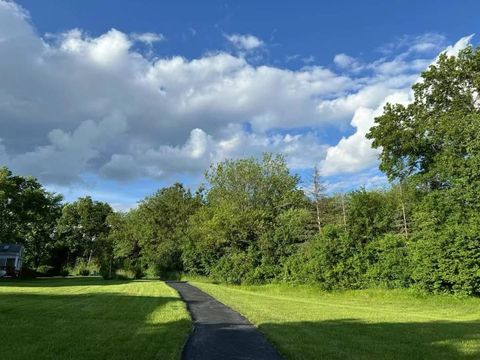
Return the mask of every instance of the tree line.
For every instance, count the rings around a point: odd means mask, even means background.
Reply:
[[[126,212],[115,212],[108,204],[95,201],[88,197],[64,205],[60,196],[48,192],[34,179],[14,175],[6,168],[0,170],[0,242],[20,242],[26,246],[26,264],[40,273],[58,274],[66,272],[84,274],[98,273],[105,277],[170,277],[183,273],[198,274],[229,283],[263,283],[274,282],[313,283],[325,289],[351,289],[378,286],[393,288],[414,287],[427,291],[476,295],[480,294],[480,101],[480,51],[468,47],[455,56],[443,55],[421,75],[421,79],[413,87],[413,101],[407,105],[387,104],[368,134],[375,148],[381,149],[380,168],[392,182],[388,189],[376,190],[359,189],[342,194],[327,194],[318,170],[313,171],[311,184],[301,184],[299,177],[291,173],[282,155],[265,154],[262,159],[226,160],[212,166],[206,173],[204,184],[194,194],[179,183],[162,189],[141,201],[136,208]]]

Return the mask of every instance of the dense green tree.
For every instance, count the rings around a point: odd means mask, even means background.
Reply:
[[[153,269],[154,274],[160,275],[169,271],[181,271],[183,267],[181,261],[181,255],[189,218],[197,209],[201,204],[201,198],[199,194],[196,196],[192,195],[190,191],[184,188],[181,184],[177,183],[170,187],[164,188],[160,190],[154,195],[145,199],[140,204],[137,211],[137,215],[143,225],[139,237],[138,235],[142,258],[147,265]]]
[[[62,212],[57,225],[57,246],[65,249],[66,258],[62,260],[67,264],[74,265],[77,260],[84,260],[89,264],[94,258],[98,258],[104,250],[105,240],[109,233],[109,226],[107,220],[108,216],[113,212],[112,208],[106,203],[95,201],[90,197],[87,196],[72,203],[67,204],[63,207]]]
[[[480,293],[480,268],[477,260],[480,256],[480,246],[475,234],[477,227],[477,215],[480,208],[480,118],[479,96],[480,92],[480,50],[468,47],[455,56],[441,55],[436,63],[423,73],[421,81],[413,86],[415,100],[409,105],[389,104],[385,107],[384,114],[375,120],[375,125],[367,136],[373,140],[373,147],[382,147],[380,168],[393,180],[408,181],[416,186],[419,200],[412,212],[415,246],[415,278],[419,286],[437,291]],[[462,264],[469,264],[470,269],[466,269]]]
[[[347,196],[347,227],[349,236],[360,243],[365,244],[379,236],[388,232],[393,231],[394,227],[394,203],[389,199],[387,194],[383,191],[368,191],[364,189],[360,189],[352,192]]]
[[[422,75],[422,80],[413,85],[414,101],[408,105],[396,104],[387,104],[382,115],[377,118],[367,137],[373,139],[373,147],[382,148],[380,167],[392,180],[418,174],[418,180],[433,189],[451,186],[452,177],[475,176],[476,157],[478,156],[479,143],[480,109],[479,105],[480,81],[480,52],[468,47],[455,56],[441,55],[436,63],[432,65]]]
[[[226,160],[212,166],[206,174],[206,188],[193,195],[180,184],[161,189],[126,213],[113,213],[108,205],[85,198],[64,207],[56,229],[57,246],[49,250],[53,222],[58,215],[60,197],[48,193],[34,180],[14,176],[5,169],[0,172],[0,241],[22,241],[30,251],[30,263],[38,265],[50,251],[54,259],[63,251],[68,262],[97,260],[104,275],[109,278],[120,268],[138,277],[145,275],[164,276],[170,272],[184,271],[206,275],[218,280],[233,283],[257,283],[273,281],[312,282],[325,289],[345,289],[372,286],[401,287],[415,286],[430,292],[448,292],[480,295],[480,110],[480,50],[467,47],[456,56],[441,55],[413,87],[413,101],[409,104],[387,104],[367,136],[380,151],[380,168],[391,180],[391,187],[383,190],[358,189],[346,194],[325,194],[317,171],[308,197],[300,187],[298,177],[291,174],[283,157],[267,154],[261,159]]]
[[[52,247],[56,221],[61,211],[61,196],[46,191],[34,177],[25,177],[13,175],[7,168],[0,168],[0,242],[24,244],[25,250],[25,265],[36,267],[46,260]]]
[[[108,277],[113,277],[113,271],[119,268],[124,269],[138,277],[142,276],[144,271],[142,263],[140,241],[143,222],[139,215],[139,213],[135,208],[127,212],[116,212],[109,215],[107,219],[110,229],[108,237],[108,242],[112,248],[112,253],[106,253],[106,265],[102,269],[103,276]]]
[[[224,161],[211,168],[206,176],[208,187],[205,206],[191,219],[189,231],[190,242],[184,252],[183,259],[187,270],[214,276],[229,281],[263,281],[276,276],[281,270],[281,261],[291,253],[293,244],[303,241],[299,228],[303,229],[309,215],[306,209],[307,200],[303,192],[298,189],[299,177],[291,175],[283,157],[265,154],[262,160],[251,159],[231,160]],[[241,262],[243,271],[236,270]]]

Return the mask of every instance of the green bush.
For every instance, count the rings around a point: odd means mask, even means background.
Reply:
[[[64,268],[60,270],[59,275],[63,277],[69,276],[69,274],[70,274],[68,269],[66,268]]]
[[[404,287],[408,287],[411,283],[411,263],[406,238],[404,234],[388,234],[378,238],[367,245],[367,267],[365,277],[367,285],[379,286],[391,288]]]
[[[284,280],[302,283],[317,283],[325,290],[356,288],[362,287],[362,280],[361,276],[363,271],[362,253],[361,244],[353,240],[339,227],[330,225],[323,228],[322,232],[316,236],[309,242],[300,248],[298,252],[287,261],[284,270]]]
[[[125,280],[129,280],[134,279],[136,278],[136,274],[135,271],[127,269],[117,269],[115,272],[115,278]]]
[[[96,262],[92,261],[89,263],[83,259],[79,259],[76,263],[74,267],[70,269],[70,275],[81,276],[98,275],[100,274],[100,270],[98,265]]]
[[[447,225],[441,231],[433,232],[422,232],[417,236],[412,255],[413,267],[413,276],[417,287],[430,292],[441,293],[453,293],[469,295],[480,295],[480,226],[471,226],[465,225]]]
[[[160,278],[160,274],[158,270],[159,269],[154,266],[148,266],[144,273],[144,277],[148,279],[158,279]]]
[[[99,273],[102,277],[104,279],[111,279],[116,277],[116,270],[121,267],[119,262],[111,260],[112,261],[101,261],[100,264],[99,269]]]
[[[250,283],[255,282],[255,276],[254,272],[257,264],[252,252],[236,252],[223,256],[219,260],[211,270],[211,274],[210,275],[214,280],[233,284]]]
[[[40,265],[36,270],[39,276],[52,276],[56,275],[56,270],[53,266],[47,265]]]

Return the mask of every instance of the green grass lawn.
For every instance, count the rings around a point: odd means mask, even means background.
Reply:
[[[470,298],[457,298],[449,296],[424,296],[403,290],[364,290],[326,293],[309,286],[268,285],[262,286],[234,286],[218,285],[194,281],[192,283],[243,314],[260,329],[281,352],[289,359],[408,359],[480,359],[480,299]]]
[[[78,279],[41,279],[29,281],[0,281],[0,359],[10,360],[25,359],[71,359],[179,359],[182,346],[191,328],[189,316],[182,302],[175,291],[160,281],[108,281],[92,278]]]

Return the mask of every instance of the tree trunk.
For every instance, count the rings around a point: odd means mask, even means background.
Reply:
[[[89,255],[87,263],[87,268],[89,265],[92,257],[93,251],[93,249],[91,249]]]
[[[403,186],[401,181],[399,185],[400,189],[400,200],[402,212],[403,221],[404,233],[405,237],[408,238],[408,228],[406,215],[405,206],[403,199],[403,190],[402,188]]]

